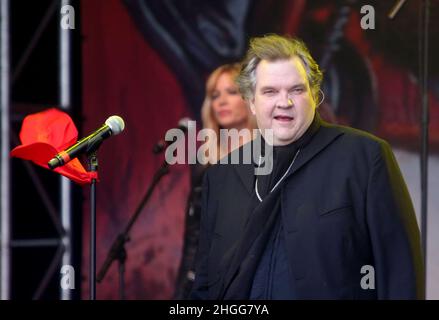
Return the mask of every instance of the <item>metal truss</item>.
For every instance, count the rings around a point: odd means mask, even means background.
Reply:
[[[13,229],[13,213],[14,207],[11,183],[11,177],[14,173],[9,154],[12,148],[19,144],[18,134],[15,130],[13,124],[22,120],[25,115],[43,110],[46,106],[35,104],[29,105],[15,104],[11,99],[11,92],[32,55],[42,36],[46,31],[50,21],[56,13],[60,16],[61,6],[72,5],[73,0],[52,0],[33,35],[17,62],[13,71],[11,67],[11,39],[14,35],[10,33],[11,19],[11,13],[10,0],[0,0],[0,10],[1,26],[0,30],[1,92],[1,165],[1,216],[0,223],[1,231],[0,262],[1,299],[12,299],[11,289],[21,286],[13,282],[12,269],[14,251],[26,248],[31,250],[41,248],[53,248],[54,254],[50,261],[47,261],[47,268],[32,294],[32,299],[39,299],[43,297],[50,281],[60,272],[62,265],[72,265],[72,187],[70,181],[64,177],[59,178],[60,203],[54,203],[52,194],[45,182],[38,173],[35,165],[23,160],[24,167],[36,193],[43,204],[50,221],[56,231],[56,237],[41,237],[35,238],[32,232],[22,239],[15,239]],[[71,30],[65,30],[59,27],[58,72],[59,89],[58,87],[59,106],[70,113],[72,106],[72,41]],[[60,286],[59,299],[72,299],[71,290],[63,290]]]

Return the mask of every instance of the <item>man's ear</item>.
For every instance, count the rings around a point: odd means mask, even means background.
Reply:
[[[249,98],[249,103],[250,109],[253,115],[256,115],[255,107],[254,103],[255,99],[253,96],[250,100]]]

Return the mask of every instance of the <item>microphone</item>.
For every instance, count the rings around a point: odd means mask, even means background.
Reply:
[[[113,135],[117,135],[124,130],[125,126],[124,120],[118,116],[114,115],[109,117],[101,127],[91,134],[77,142],[73,145],[67,149],[60,152],[53,158],[48,162],[48,166],[52,170],[67,163],[79,155],[83,153],[89,153],[96,150],[99,147],[103,140]]]
[[[168,146],[174,142],[176,141],[168,141],[161,139],[163,140],[158,141],[153,148],[153,152],[154,154],[158,154],[165,150],[167,147]],[[186,117],[179,120],[177,129],[178,129],[182,130],[184,134],[186,134],[188,130],[190,118],[189,118]]]

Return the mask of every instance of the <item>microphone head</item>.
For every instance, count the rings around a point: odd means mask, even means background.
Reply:
[[[124,130],[125,126],[124,120],[119,116],[113,115],[114,116],[110,116],[105,122],[105,123],[111,130],[113,135],[117,135],[118,134]]]

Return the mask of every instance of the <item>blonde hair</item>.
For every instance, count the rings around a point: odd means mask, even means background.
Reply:
[[[213,164],[217,163],[221,158],[227,155],[229,151],[220,145],[220,126],[214,116],[212,109],[212,96],[219,78],[224,74],[230,74],[234,81],[235,81],[241,69],[241,65],[237,63],[226,64],[219,67],[210,74],[206,82],[206,89],[205,98],[201,110],[201,115],[204,128],[212,129],[218,139],[209,138],[207,142],[208,150],[212,150],[216,147],[217,153],[215,158],[215,154],[211,154],[207,155],[208,163]],[[251,113],[248,107],[248,119],[247,128],[251,130],[257,127],[254,117]]]

